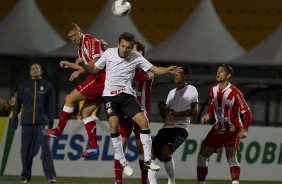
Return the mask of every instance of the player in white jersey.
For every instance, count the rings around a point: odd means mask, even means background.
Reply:
[[[136,145],[138,152],[140,170],[141,178],[140,184],[148,184],[148,169],[144,168],[144,156],[142,143],[140,139],[140,128],[137,123],[130,118],[123,116],[119,117],[119,132],[122,138],[123,151],[125,151],[132,132],[135,134]],[[151,89],[153,81],[153,75],[145,72],[142,69],[136,68],[133,80],[133,85],[132,83],[133,88],[136,92],[137,99],[142,106],[146,113],[146,115],[150,123],[150,99]],[[114,162],[115,180],[115,184],[122,184],[123,180],[122,173],[122,167],[119,160],[115,159]],[[135,41],[134,44],[133,51],[138,51],[143,57],[145,54],[145,47],[140,41]]]
[[[104,103],[107,116],[110,127],[111,136],[114,148],[118,159],[123,167],[123,172],[129,176],[133,174],[133,170],[128,164],[125,158],[121,142],[121,138],[119,132],[119,116],[124,115],[134,120],[140,127],[140,139],[143,145],[144,155],[144,166],[152,170],[159,170],[160,168],[151,158],[151,149],[152,147],[151,134],[148,120],[143,109],[138,101],[137,101],[135,92],[132,86],[132,80],[134,76],[133,74],[136,68],[139,67],[145,71],[151,72],[155,74],[176,73],[176,66],[164,67],[157,67],[153,65],[140,54],[132,51],[135,38],[133,34],[125,32],[120,35],[118,41],[118,48],[110,48],[106,50],[99,60],[95,63],[94,67],[88,66],[81,58],[78,62],[89,72],[94,74],[103,69],[106,68],[106,78],[103,96]]]
[[[174,83],[176,84],[176,88],[172,89],[169,93],[166,102],[163,101],[159,102],[159,111],[161,116],[165,122],[163,128],[159,130],[153,141],[153,145],[152,152],[153,158],[157,158],[164,163],[165,170],[168,176],[168,184],[175,184],[175,166],[174,161],[172,155],[181,144],[187,139],[188,135],[190,121],[190,117],[197,115],[198,111],[198,93],[196,88],[192,85],[188,85],[187,82],[191,74],[191,69],[189,65],[181,65],[182,70],[178,70],[174,77]],[[149,180],[150,184],[157,184],[157,179],[156,172],[149,170],[148,175]]]

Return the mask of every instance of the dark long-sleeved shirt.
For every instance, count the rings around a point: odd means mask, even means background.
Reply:
[[[51,84],[47,81],[41,79],[35,80],[30,79],[24,82],[20,85],[18,89],[18,93],[14,109],[12,121],[13,127],[17,128],[18,124],[18,115],[22,107],[21,125],[46,125],[52,127],[54,122],[55,106],[55,93],[53,88]]]

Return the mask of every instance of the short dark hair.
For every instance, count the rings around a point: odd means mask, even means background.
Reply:
[[[123,32],[119,37],[118,39],[118,43],[120,43],[122,39],[123,40],[124,40],[128,42],[134,42],[135,40],[135,35],[131,33],[127,32]]]
[[[222,67],[226,73],[231,75],[232,77],[233,73],[233,68],[230,66],[225,64],[222,64],[218,65],[217,69],[220,67]]]
[[[187,74],[187,81],[190,77],[192,72],[191,68],[189,64],[183,64],[178,67],[181,67],[183,70],[183,72],[186,76]]]
[[[183,70],[185,75],[191,75],[191,71],[192,73],[191,68],[189,64],[183,64],[179,66],[182,67]]]
[[[137,51],[141,51],[142,52],[142,56],[146,55],[145,54],[145,45],[141,43],[141,42],[136,40],[134,43],[135,46],[136,44],[136,47]]]

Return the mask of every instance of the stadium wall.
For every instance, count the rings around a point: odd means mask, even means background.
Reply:
[[[83,123],[74,120],[70,120],[64,132],[60,139],[52,139],[51,144],[56,170],[58,176],[85,177],[93,177],[114,178],[113,163],[114,154],[109,134],[107,122],[103,121],[97,122],[97,128],[98,140],[101,152],[98,158],[88,159],[81,158],[79,154],[87,148],[88,141]],[[281,169],[282,169],[282,128],[254,127],[250,127],[249,137],[242,141],[239,152],[239,159],[241,166],[241,180],[282,181]],[[190,128],[189,138],[177,151],[174,155],[174,159],[176,164],[176,177],[180,179],[196,179],[196,171],[197,155],[199,151],[201,142],[211,127],[208,125],[191,125]],[[1,138],[0,153],[1,175],[20,175],[21,170],[20,149],[20,137],[21,127],[14,133],[10,126],[9,119],[5,120],[1,119]],[[209,172],[208,179],[229,179],[229,167],[226,161],[224,150],[218,154],[211,157],[209,164]],[[138,161],[138,155],[135,146],[134,137],[131,137],[126,153],[126,158],[135,170],[134,178],[139,178],[140,176]],[[34,157],[32,174],[40,176],[44,175],[40,158],[40,150],[38,145]],[[162,123],[151,123],[152,134],[155,135],[162,126]],[[159,178],[167,178],[163,166],[159,174]]]

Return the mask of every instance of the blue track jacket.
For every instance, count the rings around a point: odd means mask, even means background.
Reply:
[[[12,126],[17,129],[18,123],[18,113],[22,110],[21,121],[21,125],[47,125],[48,127],[52,127],[54,122],[55,106],[55,92],[50,82],[41,79],[37,80],[31,79],[24,82],[20,85],[18,89],[18,93],[14,109],[12,121]]]

